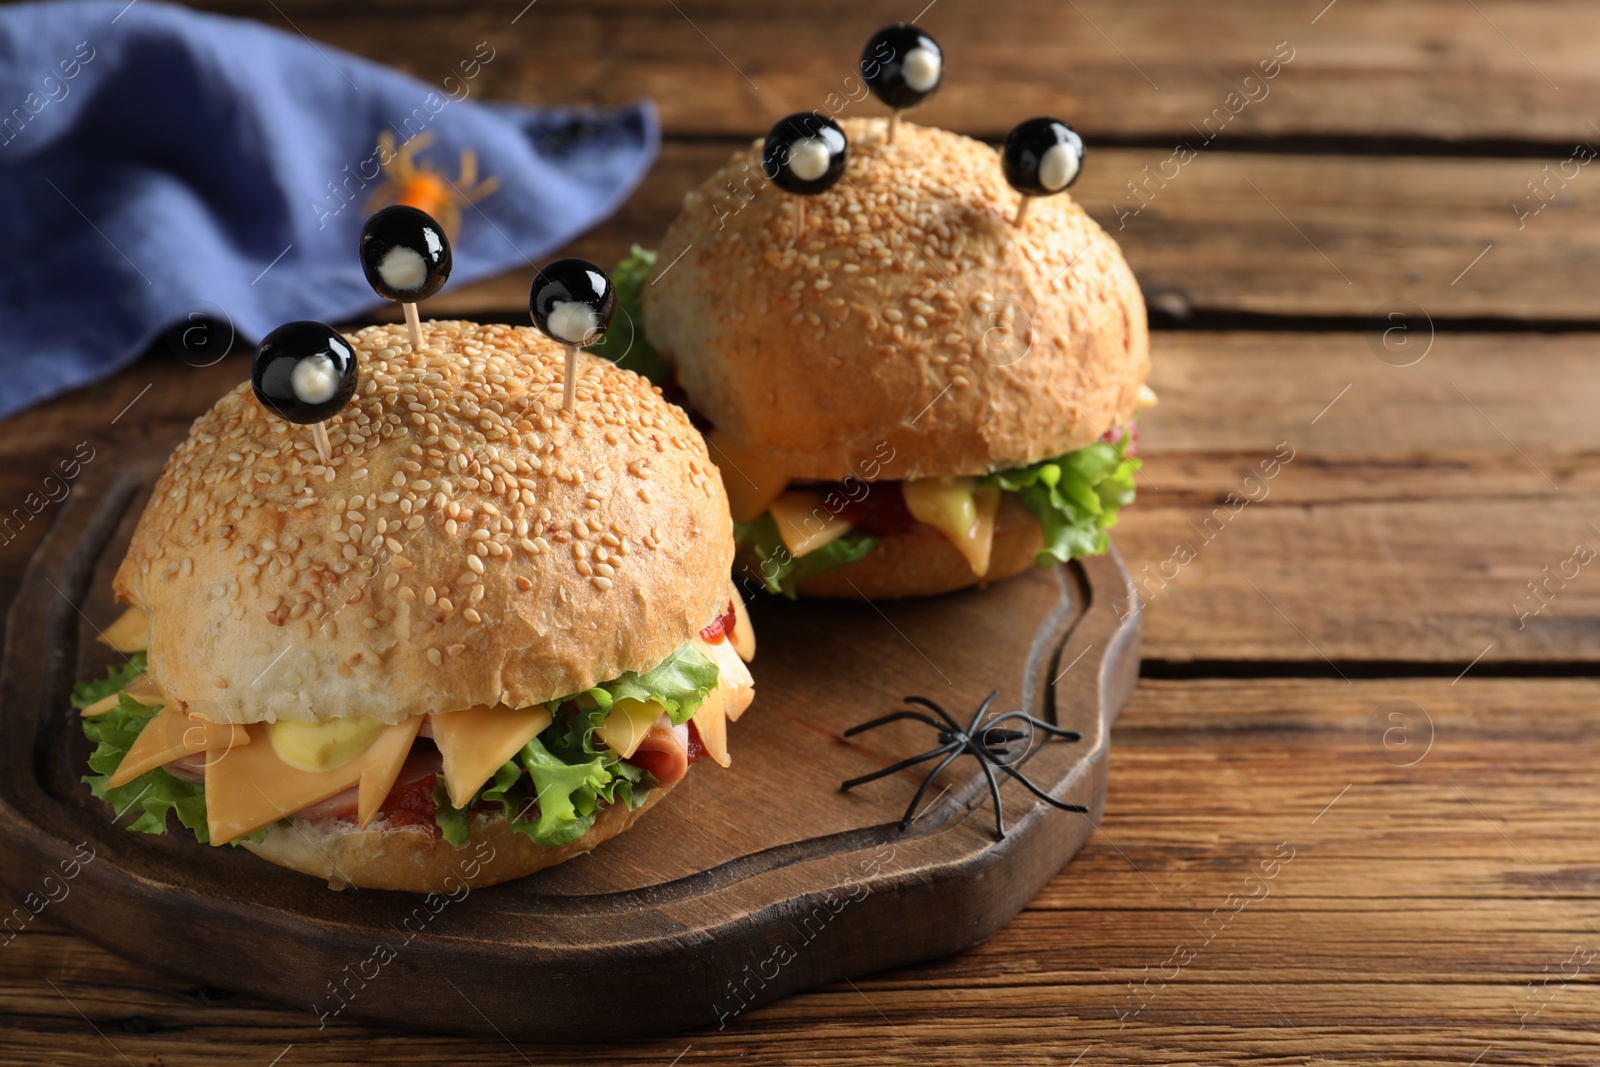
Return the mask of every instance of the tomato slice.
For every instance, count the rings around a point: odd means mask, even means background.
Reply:
[[[1121,443],[1125,444],[1124,453],[1128,456],[1138,456],[1138,429],[1136,421],[1130,420],[1126,424],[1112,428],[1102,435],[1101,440],[1114,445]]]
[[[424,825],[433,827],[438,832],[435,814],[434,792],[437,775],[430,775],[392,789],[380,807],[380,814],[386,816],[390,827]]]
[[[720,616],[700,631],[700,635],[706,642],[714,644],[728,638],[734,637],[736,618],[736,612],[732,601],[730,601],[724,614]]]
[[[706,750],[700,736],[696,722],[692,718],[688,724],[689,739],[687,749],[687,763],[692,766],[696,760],[705,754]]]

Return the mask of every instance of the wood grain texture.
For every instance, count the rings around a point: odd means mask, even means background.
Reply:
[[[1375,1062],[1462,1066],[1489,1048],[1481,1063],[1593,1063],[1600,1012],[1591,991],[1594,962],[1577,965],[1579,977],[1541,984],[1577,951],[1600,950],[1593,914],[1597,877],[1589,829],[1600,812],[1593,768],[1600,756],[1600,685],[1590,680],[1474,680],[1228,680],[1142,683],[1117,723],[1107,817],[1077,860],[1018,919],[985,945],[931,965],[894,971],[800,995],[683,1037],[590,1048],[393,1034],[334,1020],[320,1032],[310,1015],[195,986],[134,966],[48,926],[48,914],[0,952],[0,1054],[12,1061],[99,1065],[116,1056],[73,1009],[74,1004],[133,1062],[185,1067],[232,1059],[313,1065],[387,1063],[538,1064],[707,1062],[748,1064],[990,1063],[1000,1042],[1010,1063],[1093,1064]],[[1407,743],[1431,747],[1410,749],[1372,726],[1373,714],[1394,700],[1416,705]],[[1269,878],[1260,864],[1294,850]],[[1184,965],[1168,962],[1180,945],[1194,955]]]
[[[1058,112],[1090,136],[1090,163],[1077,192],[1123,243],[1155,308],[1168,314],[1265,312],[1317,331],[1335,314],[1342,333],[1157,334],[1154,378],[1165,404],[1145,417],[1142,498],[1116,533],[1134,568],[1159,562],[1283,440],[1298,457],[1147,610],[1150,653],[1201,677],[1143,681],[1117,725],[1106,819],[1068,870],[992,941],[955,957],[825,988],[746,1013],[725,1030],[591,1048],[455,1039],[332,1023],[132,965],[39,918],[0,950],[0,1060],[22,1064],[471,1064],[880,1064],[884,1062],[1070,1064],[1593,1064],[1600,1056],[1594,981],[1596,934],[1597,700],[1591,567],[1521,631],[1507,597],[1564,560],[1599,515],[1594,421],[1595,337],[1441,332],[1427,359],[1408,369],[1381,364],[1361,324],[1399,306],[1441,319],[1593,320],[1594,176],[1586,166],[1518,229],[1517,203],[1582,141],[1592,144],[1600,17],[1580,0],[1186,4],[1180,0],[972,3],[943,0],[922,16],[950,53],[952,80],[916,118],[992,138],[1023,113]],[[617,218],[576,241],[576,253],[610,263],[633,241],[654,242],[687,190],[734,145],[792,109],[826,106],[866,33],[923,5],[612,0],[586,5],[440,4],[435,0],[216,0],[207,7],[257,17],[404,68],[433,83],[484,40],[498,49],[473,91],[483,98],[602,104],[654,96],[670,137],[654,175]],[[15,507],[81,439],[107,450],[180,428],[244,371],[237,359],[204,371],[156,360],[0,426],[0,502]],[[1278,40],[1296,49],[1284,71],[1120,231],[1116,203],[1227,98]],[[521,316],[525,277],[447,292],[436,307]],[[21,563],[55,504],[0,549],[0,598],[9,603]],[[1292,628],[1297,625],[1349,670],[1438,671],[1442,677],[1339,680]],[[1260,865],[1284,841],[1296,849],[1269,889],[1227,920],[1229,894],[1260,894]],[[1280,669],[1324,672],[1326,679],[1250,677]],[[1581,677],[1491,678],[1519,667]],[[1199,953],[1174,973],[1178,945]]]
[[[1204,313],[1383,318],[1394,309],[1418,319],[1600,320],[1600,297],[1586,279],[1600,247],[1600,174],[1572,165],[1576,176],[1535,199],[1525,183],[1544,181],[1543,167],[1559,168],[1566,155],[1543,159],[1485,159],[1263,154],[1207,150],[1191,135],[1196,156],[1180,166],[1171,148],[1091,148],[1073,196],[1119,242],[1152,308],[1181,319]],[[619,213],[574,243],[575,253],[611,265],[636,242],[653,248],[680,207],[683,194],[702,183],[737,148],[737,142],[668,142],[650,175]],[[426,304],[433,315],[526,314],[527,269],[471,285],[452,286]]]
[[[1592,420],[1600,352],[1593,335],[1564,336],[1436,334],[1417,334],[1393,352],[1373,333],[1316,336],[1168,334],[1156,348],[1152,382],[1164,403],[1141,418],[1147,464],[1139,479],[1143,496],[1116,531],[1147,606],[1146,652],[1149,659],[1300,660],[1332,672],[1332,662],[1380,659],[1443,663],[1593,660],[1600,636],[1600,587],[1584,559],[1600,552],[1600,501],[1589,461],[1600,440]]]
[[[850,94],[846,82],[869,35],[883,24],[915,18],[939,39],[947,57],[947,81],[918,114],[944,127],[996,137],[1029,113],[1058,113],[1094,138],[1187,136],[1234,93],[1258,97],[1228,123],[1228,136],[1323,135],[1558,141],[1595,137],[1582,103],[1600,90],[1592,59],[1592,11],[1579,1],[1525,3],[1491,0],[1466,5],[1436,0],[1401,5],[1362,0],[1285,5],[1264,0],[1202,7],[1177,0],[1055,2],[1027,0],[996,6],[948,0],[926,8],[882,0],[750,5],[739,0],[617,0],[581,5],[526,4],[526,0],[454,5],[386,0],[328,5],[315,0],[214,0],[201,6],[254,18],[402,68],[436,85],[484,40],[498,51],[478,80],[477,91],[491,97],[541,103],[613,104],[646,95],[658,101],[668,132],[689,135],[746,135],[762,132],[785,113],[827,105],[828,93]],[[1243,83],[1280,44],[1292,61],[1264,85]],[[882,114],[877,103],[864,103],[863,113]]]

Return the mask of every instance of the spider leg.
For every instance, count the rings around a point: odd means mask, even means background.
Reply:
[[[856,786],[883,778],[911,766],[934,758],[961,747],[959,742],[952,742],[944,746],[899,762],[870,774],[846,781],[841,784],[840,791],[846,791]]]
[[[954,719],[943,707],[928,699],[918,696],[909,696],[904,699],[905,703],[921,706],[933,711],[938,714],[951,730],[959,732],[960,728]]]
[[[407,141],[401,144],[397,157],[402,168],[402,173],[407,174],[415,173],[417,169],[414,160],[415,155],[428,147],[436,140],[437,134],[432,130],[425,130],[415,135]]]
[[[463,147],[460,153],[458,182],[461,187],[469,190],[477,183],[478,163],[475,151],[470,147]]]
[[[466,193],[468,203],[476,203],[499,189],[500,185],[499,177],[491,176],[486,178]]]
[[[981,733],[973,738],[973,743],[991,756],[1005,756],[1009,758],[1010,754],[1006,749],[1014,742],[1032,738],[1027,734],[1017,730],[997,729],[990,726],[981,729]]]
[[[387,163],[380,163],[380,168],[386,172],[395,168],[397,155],[394,138],[392,131],[386,130],[379,133],[377,141],[378,153],[381,157],[387,157]]]
[[[1003,714],[990,722],[989,727],[992,728],[1002,722],[1009,720],[1021,720],[1036,728],[1041,729],[1052,735],[1071,741],[1081,740],[1081,733],[1052,725],[1020,711],[1014,711]]]
[[[898,711],[852,727],[844,731],[843,736],[848,737],[894,721],[912,719],[926,724],[942,731],[944,728],[942,724],[921,713],[909,711]]]
[[[998,696],[998,689],[990,693],[981,703],[975,712],[968,729],[968,734],[974,734],[981,720]]]
[[[907,809],[906,813],[899,826],[902,831],[907,829],[913,819],[917,806],[921,801],[932,781],[954,760],[965,751],[966,745],[958,743],[952,743],[952,751],[926,776]]]
[[[1087,814],[1089,809],[1080,805],[1070,804],[1057,800],[1041,790],[1025,776],[1007,764],[995,763],[1000,769],[1019,781],[1032,793],[1037,797],[1053,806],[1063,810]]]
[[[987,778],[995,813],[997,833],[1002,840],[1005,836],[1002,805],[998,782],[989,761],[980,757],[978,761]]]

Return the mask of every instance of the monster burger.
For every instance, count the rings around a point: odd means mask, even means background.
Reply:
[[[421,352],[400,326],[371,327],[348,337],[302,322],[273,332],[256,358],[255,388],[242,384],[200,418],[165,466],[114,581],[115,595],[133,607],[104,636],[130,660],[76,694],[94,750],[86,782],[135,830],[163,834],[174,820],[211,845],[240,844],[264,859],[341,885],[430,892],[461,871],[458,850],[487,841],[494,853],[472,881],[482,885],[520,877],[593,848],[626,829],[679,782],[699,755],[728,764],[727,726],[749,706],[754,637],[728,576],[734,549],[726,495],[700,433],[644,379],[586,355],[579,360],[575,411],[562,412],[564,348],[529,328],[430,321]],[[333,457],[325,463],[301,422],[323,426]]]
[[[800,114],[741,152],[687,195],[655,258],[642,252],[617,271],[626,309],[692,409],[710,424],[711,453],[722,469],[738,530],[743,572],[776,593],[887,598],[943,592],[1108,550],[1107,530],[1134,495],[1131,419],[1155,398],[1144,385],[1149,368],[1146,312],[1138,285],[1115,242],[1063,191],[1078,176],[1083,145],[1067,124],[1044,118],[1020,124],[1002,152],[964,136],[903,122],[889,144],[882,119],[819,119]],[[788,173],[826,133],[836,183],[795,196]]]

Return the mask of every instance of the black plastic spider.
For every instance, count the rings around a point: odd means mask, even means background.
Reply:
[[[895,712],[848,729],[843,734],[847,737],[896,721],[910,719],[924,723],[938,730],[939,747],[864,776],[842,782],[841,791],[882,778],[919,763],[940,757],[944,757],[925,778],[912,800],[899,827],[904,832],[915,817],[916,809],[934,778],[959,756],[965,754],[976,757],[987,778],[995,812],[997,832],[1000,838],[1006,837],[998,779],[993,768],[997,768],[1019,781],[1038,798],[1062,810],[1087,814],[1087,807],[1062,802],[1046,794],[1007,761],[1008,745],[1032,735],[1021,730],[1001,728],[1002,723],[1014,720],[1068,741],[1080,741],[1081,734],[1042,721],[1019,710],[1001,714],[980,728],[979,724],[999,695],[997,691],[990,693],[978,708],[965,731],[943,707],[925,697],[911,696],[904,698],[906,703],[928,709],[938,715],[939,721],[918,711],[904,710]]]

